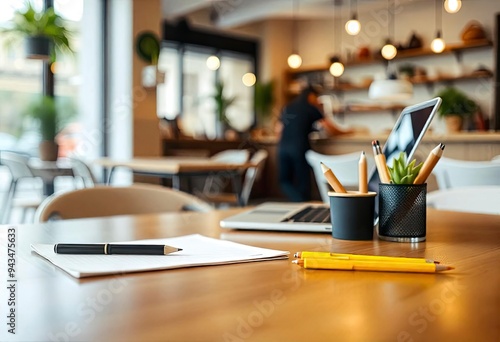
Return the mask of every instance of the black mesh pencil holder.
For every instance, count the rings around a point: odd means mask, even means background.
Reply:
[[[378,234],[381,239],[400,242],[415,242],[424,241],[426,237],[426,192],[427,184],[412,185],[386,184],[379,184],[379,221]]]

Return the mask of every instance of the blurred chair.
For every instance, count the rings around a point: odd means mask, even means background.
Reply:
[[[19,153],[14,152],[2,151],[0,155],[0,164],[4,166],[9,170],[11,177],[11,182],[4,199],[3,203],[2,214],[0,218],[0,223],[5,224],[9,223],[13,209],[17,208],[22,211],[21,222],[26,222],[26,215],[30,210],[34,212],[41,203],[43,198],[42,191],[42,183],[40,179],[34,176],[29,166],[28,167],[29,156]],[[24,198],[19,196],[20,190],[25,190],[20,187],[22,183],[31,183],[28,189],[31,192],[29,197]],[[34,191],[35,196],[32,195]]]
[[[254,153],[249,162],[254,165],[246,170],[245,176],[242,187],[241,196],[242,203],[245,207],[248,203],[249,199],[254,183],[261,177],[266,161],[268,157],[268,153],[265,149],[261,149]],[[205,199],[208,201],[218,205],[222,204],[226,204],[235,205],[238,203],[236,194],[232,193],[217,192],[205,194]]]
[[[472,186],[432,191],[427,194],[427,206],[438,209],[445,210],[500,215],[500,186],[490,185],[484,185],[480,186]]]
[[[99,186],[58,193],[48,197],[36,211],[35,222],[45,222],[51,220],[56,220],[123,215],[187,211],[209,211],[213,209],[209,204],[194,196],[186,193],[157,185],[143,184],[134,184],[133,186],[123,187]]]
[[[249,157],[249,151],[245,149],[246,150],[233,149],[229,149],[217,153],[211,156],[210,159],[216,161],[226,163],[236,163],[234,164],[244,163],[248,161]]]
[[[316,181],[322,201],[326,203],[329,203],[328,191],[331,191],[328,183],[322,171],[320,163],[322,162],[331,169],[338,179],[347,190],[352,189],[356,191],[359,187],[358,165],[361,152],[357,152],[339,155],[327,155],[321,154],[312,150],[308,150],[305,155],[307,161],[312,168],[313,169]],[[373,157],[366,153],[368,168],[368,175],[375,164]]]
[[[434,168],[432,172],[435,175],[439,189],[447,189],[466,186],[487,185],[500,185],[500,163],[493,161],[469,161],[459,160],[442,157]]]
[[[222,163],[241,164],[245,163],[248,161],[250,153],[249,150],[229,149],[216,153],[209,158],[213,161]],[[203,187],[202,191],[205,196],[215,190],[213,189],[215,180],[217,179],[217,187],[221,188],[221,184],[227,184],[230,182],[228,177],[225,177],[223,174],[219,173],[214,176],[210,176],[206,177]]]
[[[73,177],[77,180],[79,179],[85,188],[94,187],[98,183],[92,171],[88,165],[83,161],[78,159],[72,158],[68,158],[71,164],[73,172]]]

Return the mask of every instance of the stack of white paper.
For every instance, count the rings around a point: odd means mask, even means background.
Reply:
[[[247,262],[283,259],[288,258],[289,252],[255,247],[218,239],[210,238],[197,234],[180,237],[161,239],[120,242],[122,244],[126,243],[135,244],[159,244],[182,248],[182,250],[168,255],[153,256],[149,255],[78,255],[58,254],[54,253],[54,245],[44,244],[32,244],[31,247],[35,252],[74,277],[78,278],[101,275],[178,268],[207,265],[214,265]]]

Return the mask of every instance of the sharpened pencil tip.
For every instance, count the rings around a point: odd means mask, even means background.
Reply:
[[[292,263],[297,264],[298,264],[298,260],[292,260]]]
[[[297,258],[299,257],[299,252],[295,252],[297,253],[294,253],[294,257]]]
[[[324,163],[320,162],[322,171],[324,173],[328,171],[329,169]]]

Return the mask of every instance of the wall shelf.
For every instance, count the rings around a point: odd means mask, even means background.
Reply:
[[[365,91],[369,89],[370,81],[363,84],[344,83],[341,78],[336,80],[334,87],[330,85],[332,76],[329,74],[327,65],[320,67],[310,67],[286,72],[285,77],[285,83],[287,87],[285,94],[286,98],[290,99],[299,94],[300,85],[301,79],[311,83],[322,84],[327,92],[332,92],[340,94],[353,91]],[[443,52],[439,54],[434,53],[428,48],[411,49],[398,51],[395,61],[411,58],[428,57],[437,57],[444,55],[454,54],[459,62],[463,52],[474,49],[487,48],[494,46],[490,40],[477,40],[471,42],[456,44],[449,44]],[[435,84],[449,84],[454,82],[458,82],[483,79],[493,79],[493,72],[486,71],[476,71],[470,74],[458,76],[444,75],[436,78],[418,77],[414,77],[409,81],[416,85],[426,85],[431,91]],[[367,66],[386,63],[388,62],[380,57],[350,61],[345,63],[345,68]]]

